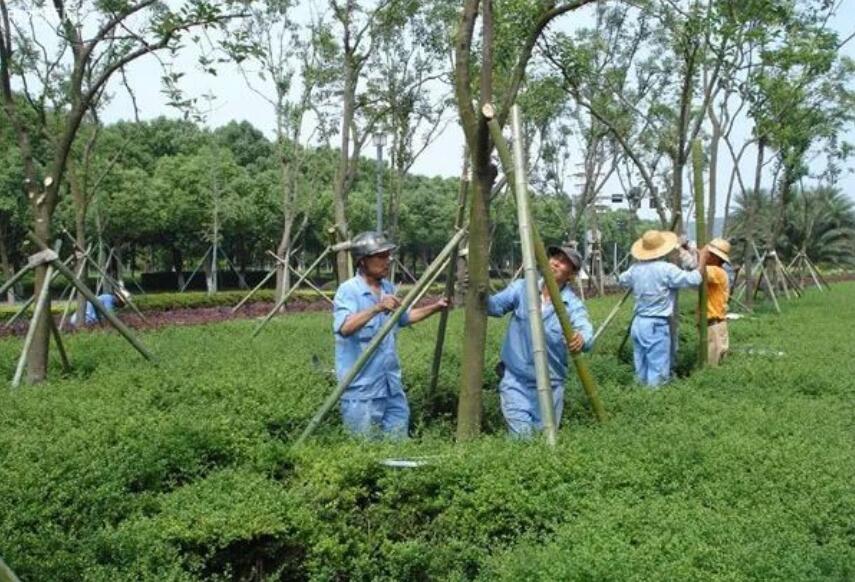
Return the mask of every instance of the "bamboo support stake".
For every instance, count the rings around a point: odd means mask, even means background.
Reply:
[[[431,402],[436,391],[443,352],[450,309],[441,311],[437,332],[428,388],[428,402]],[[455,229],[462,228],[465,218],[465,212],[469,186],[469,160],[468,149],[464,147],[463,156],[463,166],[458,195],[457,213],[455,217]],[[456,263],[459,245],[454,248],[446,272],[446,284],[444,295],[450,306],[453,303],[456,279]]]
[[[274,307],[252,333],[252,337],[256,337],[267,324],[274,316],[279,309],[284,305],[299,286],[312,272],[330,252],[335,252],[349,248],[349,243],[341,243],[334,246],[328,246],[318,257],[284,296],[276,303]]]
[[[15,574],[7,564],[0,557],[0,582],[20,582],[19,578]]]
[[[92,291],[79,279],[75,275],[71,269],[58,259],[56,259],[50,262],[65,278],[73,283],[78,290],[93,306],[101,315],[105,317],[114,328],[146,359],[151,362],[156,362],[156,358],[133,334],[130,330],[116,315],[106,308]],[[49,248],[42,241],[32,233],[28,233],[29,238],[41,248],[45,249]]]
[[[598,339],[614,319],[622,306],[632,294],[631,288],[625,292],[617,304],[612,309],[600,327],[595,333],[592,340],[592,344],[595,348]]]
[[[300,272],[283,259],[271,251],[267,251],[274,259],[294,274],[298,276],[298,278],[302,276]],[[307,278],[303,282],[318,294],[323,299],[332,305],[333,301],[319,288]]]
[[[692,155],[696,221],[696,241],[699,249],[703,249],[707,242],[707,237],[704,206],[703,161],[703,154],[700,140],[694,139],[692,146]],[[705,265],[701,270],[702,280],[698,290],[698,311],[699,317],[698,324],[699,328],[698,349],[698,367],[702,368],[706,366],[708,358],[708,344],[707,297],[708,293],[707,286],[707,269]]]
[[[547,252],[535,226],[534,231],[536,256],[553,305],[560,322],[566,343],[569,345],[575,335],[558,287],[549,265]],[[585,357],[580,353],[571,352],[570,354],[579,379],[597,418],[599,422],[606,422],[607,416],[599,396],[595,380],[591,374]]]
[[[754,245],[754,251],[755,255],[758,260],[758,264],[760,268],[760,273],[757,279],[757,286],[754,291],[754,296],[755,298],[762,282],[765,281],[767,293],[771,297],[777,313],[782,314],[775,290],[765,265],[768,253],[764,253],[761,259],[756,245]]]
[[[58,328],[51,314],[47,314],[48,319],[48,323],[56,345],[59,354],[63,372],[67,374],[71,371],[71,366]]]
[[[0,295],[2,295],[15,284],[30,270],[31,266],[28,264],[23,267],[17,272],[5,283],[0,288]]]
[[[35,294],[26,300],[12,317],[4,324],[4,328],[8,329],[20,318],[33,303],[36,299]],[[50,281],[51,284],[59,276],[59,272],[54,272]],[[69,257],[63,262],[67,265],[73,257]]]
[[[233,314],[237,312],[244,304],[248,302],[251,297],[259,290],[277,273],[277,269],[275,268],[268,272],[268,273],[242,300],[231,310]]]
[[[204,263],[211,251],[213,247],[209,247],[206,251],[201,260],[185,283],[182,287],[179,292],[184,292],[190,283]]]
[[[50,281],[53,275],[53,267],[49,264],[45,275],[44,282],[37,298],[33,315],[23,345],[22,351],[18,361],[11,385],[12,389],[17,389],[20,385],[24,369],[27,359],[27,354],[33,341],[38,324],[48,302],[50,290]]]
[[[392,314],[364,349],[355,363],[338,384],[334,391],[330,394],[312,418],[296,442],[299,446],[314,431],[326,415],[338,401],[343,393],[360,372],[373,355],[386,336],[393,330],[404,313],[411,306],[423,287],[429,282],[435,272],[440,271],[442,265],[462,238],[465,232],[462,228],[451,239],[440,253],[429,266],[418,283],[407,294],[396,311]]]
[[[523,139],[519,106],[513,105],[511,111],[511,121],[513,140],[513,165],[514,171],[513,182],[517,206],[522,258],[525,266],[525,284],[528,316],[530,327],[537,393],[543,427],[548,445],[555,446],[557,439],[557,430],[554,411],[554,403],[549,373],[545,334],[541,310],[540,291],[538,284],[538,276],[533,233],[524,165],[524,155]],[[502,159],[508,159],[507,145],[496,140],[497,151],[501,151]],[[499,128],[492,116],[485,113],[485,117],[491,121],[493,128]],[[492,114],[492,107],[485,105],[485,109],[489,107]]]

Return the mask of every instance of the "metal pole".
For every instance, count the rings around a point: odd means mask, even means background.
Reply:
[[[389,317],[381,328],[364,349],[355,363],[338,384],[335,390],[327,398],[312,418],[296,442],[299,446],[313,432],[327,414],[338,401],[346,389],[361,371],[372,356],[381,343],[397,324],[404,312],[411,306],[423,287],[427,286],[434,274],[441,270],[442,265],[465,234],[465,230],[461,229],[455,234],[440,253],[428,267],[420,280],[409,292],[402,301],[398,309]]]
[[[252,337],[256,337],[260,332],[273,317],[278,310],[283,306],[298,287],[303,281],[317,266],[335,247],[328,246],[318,257],[310,267],[305,272],[296,283],[292,285],[288,292],[276,303],[274,307],[252,333]]]
[[[33,341],[38,324],[49,298],[50,286],[50,282],[53,276],[53,267],[49,264],[45,275],[44,282],[37,299],[33,315],[25,337],[21,354],[18,361],[11,385],[12,389],[17,389],[20,385],[24,369],[27,359],[27,354]]]
[[[706,217],[704,210],[703,153],[700,140],[695,139],[692,144],[692,155],[694,186],[696,223],[696,241],[699,249],[703,249],[707,242]],[[701,270],[702,280],[698,290],[699,337],[698,342],[698,367],[702,368],[706,366],[708,359],[708,328],[707,313],[708,309],[707,270],[705,265]]]
[[[544,325],[541,311],[540,290],[538,286],[538,276],[534,244],[533,226],[530,221],[531,215],[528,196],[528,187],[525,170],[522,124],[518,105],[513,105],[511,111],[511,126],[513,139],[514,187],[517,203],[517,211],[525,276],[527,309],[532,339],[532,348],[538,399],[546,441],[551,446],[555,446],[557,439],[557,429],[555,421],[553,396],[550,382]]]

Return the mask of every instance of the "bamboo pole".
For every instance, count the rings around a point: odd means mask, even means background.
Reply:
[[[300,272],[283,259],[273,252],[268,250],[267,253],[273,257],[278,262],[294,274],[301,278],[302,274]],[[319,288],[307,278],[303,282],[329,303],[333,305],[333,301]],[[273,272],[275,273],[275,268]]]
[[[50,281],[53,275],[54,268],[49,263],[43,284],[38,296],[31,321],[26,334],[21,354],[18,361],[11,385],[12,389],[17,389],[20,385],[24,369],[27,359],[27,354],[33,341],[38,324],[48,302],[50,290]]]
[[[441,311],[438,327],[428,387],[427,399],[430,403],[436,391],[443,352],[450,309]],[[463,166],[458,195],[457,213],[454,224],[455,229],[460,229],[463,225],[465,218],[465,212],[469,186],[469,160],[468,149],[464,147],[463,156]],[[456,263],[459,245],[454,248],[446,273],[446,284],[444,295],[450,306],[453,303],[456,279]]]
[[[19,578],[15,574],[7,564],[0,557],[0,582],[20,582]]]
[[[270,270],[266,276],[231,310],[233,314],[235,313],[259,290],[276,274],[278,268],[273,268],[275,269]]]
[[[781,315],[781,311],[775,290],[765,265],[768,253],[764,253],[761,259],[758,248],[754,244],[754,251],[755,255],[758,260],[758,264],[760,268],[760,273],[757,280],[757,286],[754,291],[754,298],[755,298],[762,282],[765,281],[767,293],[772,299],[775,308],[777,313]]]
[[[267,324],[274,316],[279,309],[284,305],[299,286],[311,273],[330,252],[348,249],[348,243],[340,243],[339,245],[327,247],[310,266],[300,278],[289,290],[275,305],[265,318],[256,328],[252,333],[252,337],[256,337]]]
[[[15,314],[4,324],[4,328],[10,328],[26,311],[33,303],[36,298],[35,294],[28,298],[21,306]],[[50,285],[59,276],[59,272],[54,272],[50,281]],[[69,257],[63,262],[67,265],[73,257]]]
[[[156,358],[133,334],[130,330],[116,315],[106,308],[92,291],[79,279],[75,275],[65,264],[58,259],[54,259],[50,264],[54,266],[67,280],[71,281],[82,295],[89,301],[100,314],[104,316],[117,331],[147,360],[151,362],[156,362]],[[42,249],[48,248],[43,241],[42,241],[31,232],[27,236]]]
[[[63,372],[67,374],[71,371],[71,367],[60,333],[54,320],[51,314],[47,314],[48,319],[48,323],[56,345],[59,354]]]
[[[558,287],[549,265],[546,249],[535,227],[534,231],[536,256],[539,264],[551,299],[563,331],[565,342],[569,345],[575,335]],[[599,397],[595,380],[591,374],[585,358],[581,353],[570,352],[571,357],[578,376],[594,412],[599,422],[606,422],[607,416],[604,407]]]
[[[513,139],[513,166],[513,179],[521,244],[521,251],[524,265],[527,308],[530,327],[537,393],[543,428],[549,446],[555,446],[557,439],[557,430],[554,411],[554,403],[548,365],[548,356],[541,307],[533,228],[527,190],[528,186],[525,171],[525,163],[520,111],[518,105],[511,107],[511,124]],[[507,144],[502,141],[496,140],[497,151],[501,152],[502,159],[509,160]],[[498,125],[493,118],[491,106],[485,105],[492,114],[484,116],[492,122],[493,132],[501,135]]]
[[[208,247],[206,251],[201,260],[190,276],[182,287],[179,292],[184,292],[190,283],[204,263],[212,249],[212,247]]]
[[[827,281],[822,274],[821,274],[813,263],[805,253],[804,258],[809,268],[814,272],[816,276],[822,283],[825,287],[829,291],[831,290],[830,286]]]
[[[394,328],[406,310],[411,306],[423,287],[428,284],[430,280],[436,272],[441,270],[441,266],[450,255],[466,231],[462,229],[457,231],[445,247],[429,266],[418,283],[407,294],[396,311],[392,314],[364,349],[355,363],[338,384],[334,391],[329,395],[312,418],[296,442],[298,446],[306,440],[317,427],[326,415],[338,401],[346,389],[361,371],[385,338]]]
[[[30,270],[31,266],[28,264],[24,266],[17,272],[7,281],[0,288],[0,295],[2,295],[15,284]]]
[[[703,157],[702,147],[699,139],[694,139],[692,146],[692,153],[696,222],[696,241],[699,249],[703,249],[707,245],[706,219],[704,208]],[[706,366],[708,359],[708,331],[707,310],[708,306],[707,269],[705,264],[701,270],[702,280],[698,290],[699,337],[698,342],[698,367],[702,368]]]
[[[592,340],[592,346],[595,347],[598,339],[616,316],[622,306],[631,295],[632,293],[631,289],[625,292],[617,304],[612,309],[600,327],[595,333]]]

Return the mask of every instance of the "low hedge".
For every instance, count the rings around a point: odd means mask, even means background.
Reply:
[[[274,320],[259,338],[248,340],[253,321],[147,332],[142,339],[162,358],[159,367],[149,366],[113,333],[78,334],[68,340],[76,371],[64,379],[55,368],[47,385],[0,394],[0,554],[23,580],[380,580],[561,579],[847,580],[855,577],[855,486],[850,478],[855,459],[851,403],[855,394],[855,350],[851,338],[853,283],[785,303],[783,315],[760,314],[730,325],[734,353],[722,368],[702,371],[655,392],[634,386],[627,355],[614,356],[630,314],[623,312],[590,360],[611,419],[596,425],[575,381],[569,382],[566,412],[557,448],[505,438],[493,373],[505,324],[493,321],[488,329],[484,437],[467,444],[453,444],[453,420],[461,367],[462,313],[452,316],[446,357],[436,394],[426,391],[436,318],[399,333],[399,348],[413,415],[411,441],[363,442],[346,438],[334,413],[307,445],[295,449],[292,442],[329,390],[333,347],[328,313],[304,313]],[[9,378],[20,341],[0,340],[0,371]],[[381,464],[384,458],[421,458],[425,466],[398,470]],[[595,321],[602,320],[615,298],[588,302]],[[684,342],[693,334],[689,317],[683,326]],[[692,294],[683,293],[688,314]]]

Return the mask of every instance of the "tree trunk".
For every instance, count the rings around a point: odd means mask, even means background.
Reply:
[[[171,249],[173,268],[175,270],[177,278],[177,287],[179,290],[183,288],[186,283],[183,272],[184,261],[182,252],[176,245],[172,245]]]
[[[745,304],[749,308],[753,308],[753,291],[754,285],[752,271],[753,255],[755,242],[754,237],[755,220],[754,209],[754,201],[760,197],[760,188],[762,181],[762,169],[764,160],[765,148],[765,140],[762,135],[758,141],[758,150],[755,171],[755,177],[753,195],[755,200],[746,200],[745,236],[747,243],[747,251],[745,254],[746,288],[747,291]]]
[[[31,384],[39,383],[45,380],[47,376],[49,350],[50,326],[47,317],[51,317],[51,299],[48,293],[43,317],[39,317],[39,321],[31,321],[31,325],[35,325],[36,329],[27,356],[27,382]],[[36,218],[34,228],[35,235],[45,243],[50,244],[51,236],[50,222],[51,214],[46,204],[38,204],[37,202],[33,205]],[[34,295],[38,296],[43,286],[50,283],[46,280],[47,266],[43,264],[35,269],[35,276]]]
[[[279,134],[280,160],[280,185],[282,192],[283,225],[281,238],[277,247],[276,254],[287,262],[290,261],[292,232],[294,220],[294,207],[295,196],[292,188],[294,184],[290,174],[289,160],[284,151],[286,145],[282,136],[281,122],[276,128]],[[275,301],[278,303],[290,289],[290,270],[283,264],[277,262]],[[281,118],[281,114],[276,117]]]

